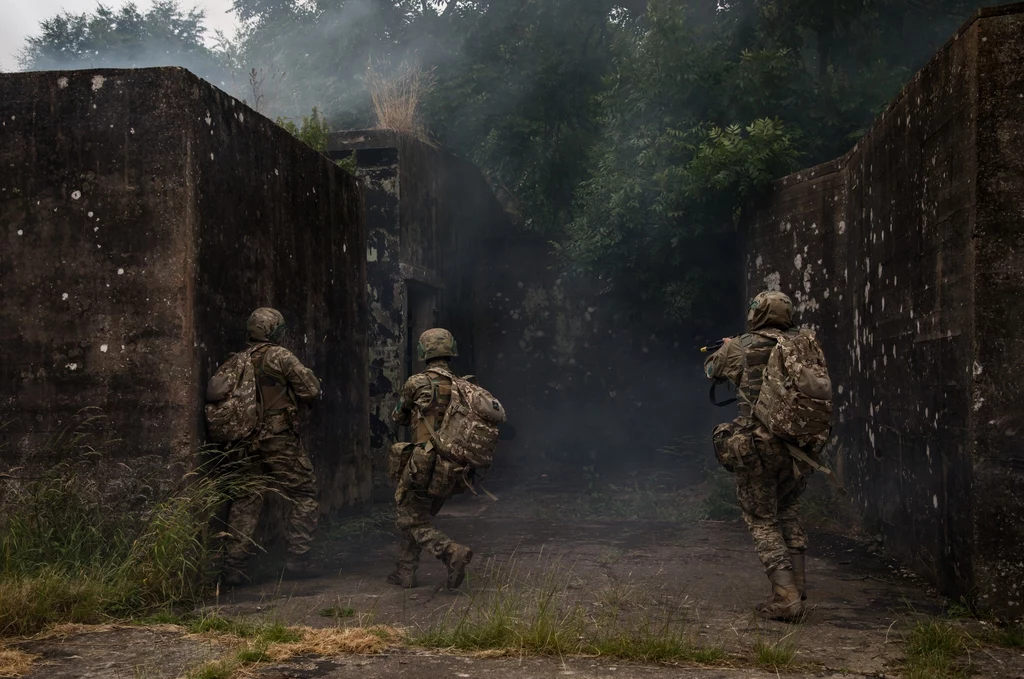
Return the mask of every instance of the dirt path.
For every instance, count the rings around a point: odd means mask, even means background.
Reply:
[[[671,616],[684,622],[696,644],[724,649],[731,656],[725,667],[706,669],[657,666],[644,667],[602,659],[513,658],[483,659],[403,651],[372,658],[316,658],[258,670],[261,677],[415,677],[426,679],[445,677],[770,677],[778,674],[754,669],[758,642],[791,644],[797,653],[787,676],[897,677],[902,648],[900,640],[907,613],[940,614],[940,601],[891,563],[871,554],[864,545],[838,535],[815,535],[808,560],[809,602],[813,608],[805,624],[795,626],[759,621],[750,608],[767,594],[767,585],[745,529],[739,522],[604,520],[559,517],[560,496],[523,493],[511,500],[464,499],[445,508],[437,524],[454,538],[475,548],[474,568],[461,595],[445,591],[443,565],[426,558],[420,572],[420,587],[407,592],[383,583],[394,559],[394,539],[380,533],[340,536],[322,547],[328,568],[323,578],[297,582],[268,581],[224,592],[209,604],[226,616],[250,616],[315,627],[349,624],[326,613],[419,630],[429,629],[451,611],[473,606],[509,583],[545,580],[558,583],[558,596],[582,604],[591,616],[613,609],[658,620]],[[217,651],[192,640],[168,638],[153,630],[122,630],[40,642],[25,648],[46,658],[29,677],[174,677]],[[979,676],[1024,678],[1024,660],[1019,653],[986,652],[977,657]],[[161,650],[181,646],[181,654],[160,657]]]

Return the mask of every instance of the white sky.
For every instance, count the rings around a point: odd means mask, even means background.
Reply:
[[[17,53],[23,48],[27,35],[38,34],[39,22],[63,11],[79,14],[93,11],[97,5],[97,0],[0,0],[0,6],[3,10],[0,22],[0,70],[15,70],[19,68],[16,58]],[[179,0],[179,6],[186,10],[194,6],[204,10],[206,14],[205,24],[209,39],[216,28],[224,31],[229,37],[234,34],[236,22],[234,15],[226,13],[232,5],[232,0]],[[151,5],[151,0],[135,0],[136,6],[144,13]],[[120,8],[128,0],[106,0],[104,4],[112,8]]]

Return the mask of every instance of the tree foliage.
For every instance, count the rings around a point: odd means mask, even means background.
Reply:
[[[773,179],[801,165],[814,164],[846,152],[908,78],[967,17],[973,6],[964,0],[234,0],[234,10],[243,25],[236,39],[212,51],[205,47],[201,12],[179,10],[172,0],[161,0],[145,15],[130,4],[115,12],[102,6],[92,15],[62,14],[41,24],[41,34],[29,39],[23,58],[26,67],[49,68],[56,64],[149,65],[140,55],[163,54],[168,60],[211,59],[235,69],[241,95],[270,116],[299,120],[315,105],[333,127],[365,127],[374,121],[365,80],[368,63],[416,64],[435,82],[422,103],[422,118],[436,142],[477,162],[517,223],[554,241],[566,271],[601,279],[603,286],[638,307],[660,309],[678,318],[707,319],[737,300],[741,278],[738,216]],[[321,131],[319,113],[305,127]]]
[[[204,45],[204,14],[200,9],[182,10],[175,0],[156,0],[148,11],[141,13],[135,4],[129,3],[116,10],[101,4],[91,13],[75,14],[64,12],[42,22],[39,34],[28,38],[19,58],[22,67],[31,70],[45,70],[105,67],[141,67],[165,65],[177,65],[189,68],[208,78],[220,80],[221,64],[218,55]]]

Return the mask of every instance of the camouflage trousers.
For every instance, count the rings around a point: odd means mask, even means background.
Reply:
[[[298,435],[291,431],[285,431],[260,439],[258,450],[253,453],[260,460],[254,471],[267,476],[266,491],[236,498],[231,505],[228,517],[228,531],[231,535],[225,546],[225,566],[242,569],[254,546],[253,539],[260,517],[266,492],[275,492],[287,501],[283,536],[286,542],[289,557],[304,556],[311,548],[313,534],[317,526],[319,509],[316,480],[310,459]]]
[[[799,521],[800,498],[806,487],[807,475],[812,471],[805,463],[796,461],[789,453],[784,444],[777,439],[764,438],[754,435],[753,440],[756,460],[737,470],[737,498],[745,521],[753,537],[756,551],[768,575],[777,569],[792,569],[791,553],[803,553],[807,546],[807,537]]]
[[[454,541],[430,523],[431,518],[439,511],[445,502],[445,498],[432,498],[423,490],[408,490],[400,500],[396,500],[396,525],[400,533],[399,553],[396,571],[403,576],[414,573],[418,566],[421,553],[423,549],[436,558],[441,559],[445,558]]]

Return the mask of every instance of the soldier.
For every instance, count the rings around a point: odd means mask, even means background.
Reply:
[[[300,402],[310,402],[320,394],[320,383],[312,371],[305,367],[293,353],[278,344],[284,332],[285,322],[281,313],[272,308],[259,308],[251,314],[246,324],[252,362],[257,382],[262,413],[261,421],[253,435],[246,440],[246,454],[257,460],[261,469],[269,478],[269,485],[287,501],[285,532],[287,547],[286,573],[294,577],[308,577],[316,573],[309,561],[309,553],[318,518],[317,486],[312,464],[298,434],[298,407]],[[225,546],[223,583],[230,585],[244,582],[244,568],[263,504],[263,493],[255,492],[234,500],[229,511],[228,524],[232,536]]]
[[[395,571],[388,576],[388,583],[407,588],[416,587],[416,572],[421,551],[425,549],[432,555],[445,563],[448,572],[447,587],[455,590],[463,581],[466,567],[473,556],[472,550],[455,542],[431,525],[430,519],[439,512],[445,501],[453,495],[463,492],[467,487],[464,477],[456,478],[440,493],[428,494],[427,487],[430,483],[434,457],[431,435],[439,429],[450,401],[453,375],[450,370],[450,360],[457,355],[457,345],[450,331],[438,328],[428,330],[421,335],[418,346],[419,358],[427,363],[425,371],[410,377],[403,388],[392,419],[400,425],[411,427],[413,451],[404,466],[396,493],[396,525],[400,532],[400,552]]]
[[[780,292],[763,292],[753,299],[747,313],[747,333],[725,342],[705,363],[706,375],[713,380],[727,380],[737,387],[739,415],[732,423],[716,426],[713,436],[717,457],[728,470],[736,474],[737,497],[744,518],[754,538],[755,548],[773,587],[773,598],[754,609],[764,618],[794,621],[801,617],[805,609],[805,553],[808,541],[799,521],[799,501],[813,468],[808,457],[771,433],[754,415],[753,410],[761,391],[764,372],[777,341],[769,335],[794,337],[799,333],[793,321],[793,306],[789,297]]]

